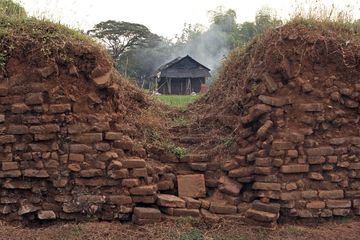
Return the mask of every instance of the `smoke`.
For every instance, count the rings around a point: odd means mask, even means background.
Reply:
[[[202,64],[211,69],[211,75],[213,76],[210,81],[215,77],[218,70],[221,64],[223,59],[225,59],[231,49],[230,50],[229,38],[227,33],[222,31],[220,27],[215,25],[205,32],[199,35],[187,43],[184,48],[175,53],[172,57],[175,57],[175,55],[182,56],[189,55]]]

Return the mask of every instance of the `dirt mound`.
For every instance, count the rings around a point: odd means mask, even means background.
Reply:
[[[145,130],[156,128],[159,115],[157,108],[146,96],[143,92],[132,85],[115,70],[112,62],[104,50],[91,40],[60,25],[28,18],[22,19],[1,18],[0,53],[0,163],[1,204],[0,219],[15,220],[85,219],[91,216],[97,218],[110,220],[115,219],[130,220],[135,206],[156,203],[157,183],[165,178],[169,179],[168,175],[171,169],[147,157]],[[168,180],[168,188],[173,188],[173,181]],[[157,211],[154,219],[159,220]]]
[[[191,170],[204,172],[210,200],[226,202],[238,206],[238,212],[245,211],[245,215],[252,221],[268,223],[277,219],[276,213],[280,211],[280,215],[303,218],[313,218],[359,214],[358,199],[359,195],[360,129],[360,90],[359,71],[360,39],[349,31],[332,28],[326,28],[320,23],[311,23],[305,22],[291,22],[284,26],[270,31],[256,38],[244,51],[236,50],[230,54],[218,79],[208,94],[190,108],[192,114],[190,127],[179,132],[180,140],[184,140],[184,132],[201,136],[202,140],[195,146],[188,147],[193,154],[205,154],[206,161],[199,163],[190,163]],[[332,199],[345,204],[336,206],[331,204]],[[246,202],[253,202],[251,208]],[[213,213],[219,211],[214,208]]]

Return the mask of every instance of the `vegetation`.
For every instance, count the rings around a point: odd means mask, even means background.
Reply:
[[[119,57],[125,52],[132,48],[139,46],[143,46],[151,38],[157,39],[156,38],[145,25],[127,22],[121,22],[110,20],[103,22],[101,22],[95,25],[93,29],[88,31],[88,34],[97,38],[104,42],[112,56],[115,61],[119,60]]]
[[[27,15],[25,10],[20,4],[16,3],[11,0],[0,0],[0,15],[3,16],[22,18],[26,17]]]
[[[188,105],[200,97],[197,95],[194,96],[190,95],[160,95],[155,97],[160,100],[163,103],[169,106],[174,107],[181,109],[185,109]]]
[[[108,21],[97,24],[90,33],[105,42],[116,63],[117,69],[131,78],[137,80],[140,86],[147,88],[146,81],[156,68],[162,64],[179,56],[184,56],[188,54],[208,67],[213,70],[213,76],[216,77],[216,71],[221,65],[222,61],[233,48],[245,46],[255,35],[260,33],[271,27],[279,26],[282,22],[276,18],[275,13],[270,9],[265,8],[258,11],[254,22],[247,22],[240,24],[236,22],[236,11],[232,9],[226,9],[219,7],[209,12],[210,26],[207,28],[199,24],[185,24],[182,32],[173,39],[168,39],[164,37],[159,37],[149,32],[145,26],[138,24],[134,24],[122,22]],[[139,33],[139,44],[135,44],[127,47],[123,39],[127,39],[129,33]],[[126,31],[121,30],[126,27]],[[144,40],[147,44],[142,44]]]

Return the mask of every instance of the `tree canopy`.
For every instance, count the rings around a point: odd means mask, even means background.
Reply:
[[[94,27],[94,28],[88,31],[88,34],[93,36],[99,39],[104,42],[109,49],[112,56],[115,60],[119,60],[119,58],[123,53],[132,48],[146,44],[149,39],[154,39],[155,37],[146,26],[140,24],[121,21],[121,22],[110,20],[98,23]]]

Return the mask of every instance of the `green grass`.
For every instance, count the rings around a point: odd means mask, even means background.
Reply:
[[[189,104],[193,102],[197,99],[199,98],[199,96],[183,95],[159,95],[161,96],[156,96],[161,102],[172,107],[176,107],[181,109],[185,109]]]

